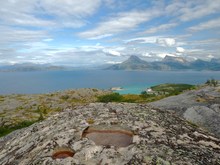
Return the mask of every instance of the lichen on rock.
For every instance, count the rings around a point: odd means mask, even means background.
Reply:
[[[194,127],[184,120],[172,113],[151,108],[149,105],[143,104],[119,103],[90,103],[92,104],[77,107],[73,109],[67,109],[52,116],[45,120],[14,132],[4,137],[0,138],[0,165],[15,164],[20,164],[24,165],[35,164],[51,164],[49,165],[62,164],[64,165],[69,164],[117,164],[115,165],[132,164],[190,164],[207,165],[220,164],[220,140],[209,133],[199,128]],[[87,136],[82,136],[86,129],[88,133],[108,133],[107,135],[114,135],[110,133],[121,133],[130,137],[132,131],[132,142],[125,146],[116,145],[108,142],[97,144],[94,140]],[[64,159],[54,159],[53,155],[58,146],[66,146],[74,155],[62,157]],[[90,124],[86,122],[88,118],[92,118],[95,122]],[[105,134],[100,139],[107,138]],[[123,143],[120,139],[117,144]]]

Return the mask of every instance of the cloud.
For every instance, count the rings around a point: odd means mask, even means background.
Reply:
[[[143,32],[144,33],[150,34],[153,33],[164,31],[174,27],[178,25],[177,23],[171,23],[167,24],[163,24],[156,27],[151,28]]]
[[[88,38],[91,40],[95,40],[104,38],[109,37],[114,35],[112,34],[104,34],[99,36]]]
[[[127,40],[125,40],[125,43],[130,44],[146,43],[152,43],[152,44],[157,42],[157,39],[161,37],[159,36],[153,36],[149,37],[144,37],[134,38]]]
[[[48,39],[43,39],[44,42],[50,42],[54,40],[51,38],[46,38]]]
[[[2,26],[0,26],[0,44],[16,44],[21,44],[21,42],[33,42],[41,40],[49,37],[49,35],[46,31],[40,30],[28,30],[20,28],[13,28]]]
[[[185,49],[181,47],[177,47],[176,50],[177,53],[184,53],[185,51]]]
[[[176,43],[175,39],[171,38],[158,38],[156,42],[158,44],[165,47],[170,47],[175,45]]]
[[[165,12],[169,15],[174,15],[179,20],[185,22],[185,21],[189,21],[197,19],[202,18],[211,14],[219,13],[220,9],[220,0],[196,0],[190,1],[184,0],[182,1],[174,1],[166,6],[165,8]]]
[[[75,0],[64,0],[60,1],[54,0],[41,0],[40,5],[46,11],[51,14],[61,17],[71,16],[78,17],[78,18],[88,16],[94,13],[100,5],[101,4],[101,0],[97,0],[89,1],[84,2]]]
[[[167,53],[158,53],[157,56],[161,58],[163,58],[167,56],[168,55],[169,56],[176,57],[176,55],[175,54]]]
[[[0,19],[4,24],[9,25],[28,26],[37,27],[35,26],[42,27],[78,27],[82,26],[86,24],[85,18],[95,13],[101,4],[101,0],[96,0],[83,2],[74,0],[64,0],[60,1],[54,0],[34,0],[28,1],[30,0],[11,1],[2,1],[0,8]]]
[[[187,7],[182,9],[182,13],[183,13],[180,18],[181,20],[186,21],[192,20],[194,19],[201,18],[208,15],[216,13],[218,13],[220,9],[220,1],[218,0],[212,1],[214,0],[204,0],[206,1],[202,1],[190,2],[192,3],[190,7],[191,7],[190,9],[188,8]]]
[[[0,9],[0,20],[6,25],[10,25],[29,26],[53,26],[56,24],[52,21],[40,18],[38,18],[34,15],[35,13],[35,5],[37,5],[37,1],[36,0],[30,1],[26,0],[23,0],[19,1],[5,1],[1,2]]]
[[[187,29],[194,32],[199,31],[210,29],[220,28],[220,18],[218,18],[216,19],[210,20],[206,22],[200,23],[199,25],[193,26]]]
[[[112,61],[107,61],[104,63],[111,64],[118,64],[122,62]]]
[[[144,52],[143,51],[142,56],[147,57],[153,57],[155,54],[151,52]]]
[[[105,49],[102,51],[108,55],[115,56],[121,56],[121,53],[117,51],[109,49]]]
[[[78,66],[87,66],[98,65],[102,65],[107,62],[109,61],[113,61],[112,64],[113,62],[117,63],[116,60],[115,55],[109,54],[109,52],[114,54],[115,53],[113,49],[110,50],[112,51],[108,51],[104,52],[103,49],[100,49],[88,51],[84,51],[84,49],[78,48],[74,50],[67,50],[63,49],[63,51],[57,52],[53,54],[53,58],[52,59],[55,64],[57,63],[60,64],[73,66],[77,67]],[[120,61],[121,61],[121,56],[117,56],[117,60]]]
[[[207,57],[211,59],[215,57],[211,54],[210,53]]]
[[[220,39],[218,38],[209,38],[211,39],[199,40],[194,40],[189,42],[189,44],[190,44],[193,45],[191,44],[196,45],[211,45],[220,44]]]
[[[141,11],[137,11],[123,12],[119,13],[116,15],[111,17],[100,23],[99,23],[97,27],[91,30],[86,31],[79,33],[79,35],[80,37],[89,39],[100,36],[104,36],[108,34],[115,34],[121,32],[125,32],[130,29],[132,29],[136,27],[140,24],[148,21],[160,15],[161,13],[160,11],[156,10],[145,10]]]
[[[15,63],[16,62],[35,62],[42,63],[47,61],[53,63],[66,63],[71,64],[74,60],[75,65],[94,63],[100,64],[109,61],[122,61],[130,55],[137,55],[149,60],[159,60],[167,54],[174,55],[179,55],[186,54],[190,57],[201,58],[206,58],[210,54],[216,57],[220,57],[220,50],[219,45],[220,43],[218,30],[220,26],[220,20],[219,16],[220,10],[220,0],[195,0],[191,1],[187,0],[179,1],[175,0],[163,1],[151,1],[147,2],[140,0],[132,2],[128,0],[119,1],[115,0],[97,0],[87,1],[65,0],[60,1],[54,0],[7,0],[1,2],[0,9],[0,61]],[[170,32],[165,35],[160,35],[162,31]],[[204,30],[204,33],[191,33],[196,32]],[[205,32],[211,29],[215,29],[212,31]],[[98,40],[99,45],[95,40]],[[196,22],[191,21],[196,20]]]

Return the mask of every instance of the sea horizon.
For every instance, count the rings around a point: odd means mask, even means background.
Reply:
[[[128,94],[126,93],[137,94],[142,90],[151,86],[166,83],[183,83],[195,85],[205,83],[209,79],[213,78],[219,80],[220,78],[220,71],[155,71],[123,71],[101,70],[77,70],[75,71],[45,71],[23,72],[0,72],[1,81],[0,82],[0,95],[11,94],[35,94],[48,93],[65,90],[84,88],[109,89],[113,87],[121,87],[126,90],[116,91],[122,94]]]

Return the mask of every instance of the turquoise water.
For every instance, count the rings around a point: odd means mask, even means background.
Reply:
[[[77,70],[73,71],[50,71],[28,72],[0,72],[0,94],[10,94],[14,93],[19,94],[25,94],[46,93],[64,90],[80,88],[90,88],[109,89],[113,87],[122,87],[125,89],[118,92],[124,94],[131,93],[138,94],[146,88],[155,85],[166,83],[177,83],[198,84],[205,83],[208,79],[212,78],[220,80],[220,72],[202,71],[137,71],[121,71],[99,70]]]
[[[133,86],[126,86],[122,87],[123,89],[122,90],[114,91],[115,92],[122,94],[139,94],[143,91],[152,86],[154,85],[152,84],[147,84],[149,85],[145,85]]]

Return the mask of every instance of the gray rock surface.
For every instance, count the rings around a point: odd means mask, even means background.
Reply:
[[[89,165],[98,164],[102,165],[109,164],[113,164],[117,165],[130,164],[138,165],[143,164],[154,164],[167,165],[171,164],[186,165],[216,165],[220,164],[220,140],[214,137],[209,133],[194,126],[170,112],[155,109],[145,104],[117,103],[92,103],[88,105],[79,106],[74,109],[67,109],[52,116],[42,122],[36,123],[31,126],[14,132],[0,139],[0,165],[34,165],[38,164],[43,165],[50,165],[91,164]],[[117,132],[121,131],[121,125],[125,126],[129,131],[133,132],[133,139],[131,144],[125,147],[96,145],[92,140],[82,136],[83,132],[90,127],[95,128],[100,127],[104,130],[114,127],[114,131],[120,128]],[[55,148],[63,146],[75,152],[74,156],[63,159],[53,159]]]
[[[182,94],[176,96],[172,96],[155,102],[149,103],[149,105],[162,110],[169,110],[173,111],[178,115],[208,130],[213,133],[218,137],[220,137],[220,86],[216,87],[205,87],[201,89],[198,90],[188,91]]]
[[[220,127],[219,129],[220,123],[220,104],[216,104],[210,107],[211,108],[204,106],[194,106],[187,109],[183,115],[184,118],[191,122],[196,123],[203,126],[205,128],[219,136],[220,134]],[[214,110],[217,109],[217,111]]]

